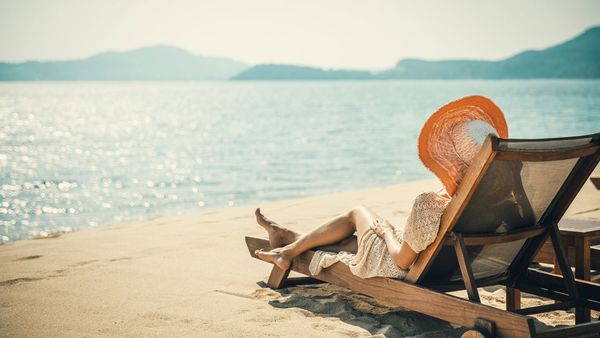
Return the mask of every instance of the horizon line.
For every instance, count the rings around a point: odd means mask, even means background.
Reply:
[[[86,56],[58,59],[27,59],[18,61],[10,60],[0,60],[0,63],[11,64],[22,64],[32,62],[37,62],[41,63],[48,62],[69,62],[85,60],[102,54],[113,53],[128,53],[147,48],[160,47],[175,48],[186,52],[192,55],[209,58],[226,59],[245,64],[249,67],[261,65],[289,65],[293,66],[317,68],[324,70],[349,70],[380,71],[395,67],[398,62],[405,60],[416,60],[432,62],[447,61],[472,61],[495,62],[504,60],[527,51],[540,51],[561,44],[568,42],[590,30],[596,28],[600,28],[600,24],[586,28],[579,33],[565,40],[559,41],[542,48],[534,49],[525,49],[520,51],[514,52],[510,55],[493,59],[481,59],[464,57],[439,59],[431,58],[424,58],[416,56],[399,57],[392,65],[384,66],[377,68],[363,68],[334,67],[312,64],[308,64],[268,61],[255,63],[229,56],[223,56],[210,54],[198,53],[177,45],[161,42],[124,49],[111,49],[95,52]]]

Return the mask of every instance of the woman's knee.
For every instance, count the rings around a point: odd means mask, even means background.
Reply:
[[[363,205],[358,205],[349,211],[348,210],[347,216],[349,219],[349,221],[355,225],[364,221],[370,218],[370,216],[371,212]]]

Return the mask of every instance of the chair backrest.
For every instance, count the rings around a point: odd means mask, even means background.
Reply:
[[[490,135],[445,212],[440,225],[440,232],[435,242],[422,253],[407,275],[409,281],[427,284],[441,284],[462,281],[461,273],[453,247],[442,245],[450,232],[459,233],[465,236],[486,236],[506,239],[479,245],[466,246],[475,279],[481,281],[510,277],[516,267],[526,266],[543,242],[538,238],[545,237],[544,229],[554,222],[558,222],[575,196],[598,162],[600,155],[600,133],[592,135],[558,139],[524,140],[498,139]],[[537,239],[513,235],[531,230],[536,231]],[[507,234],[518,239],[507,241]]]

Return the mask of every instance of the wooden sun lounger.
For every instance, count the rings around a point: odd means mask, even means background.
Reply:
[[[600,159],[600,133],[593,135],[569,138],[536,140],[505,140],[489,136],[442,216],[439,232],[434,242],[420,254],[403,281],[390,278],[374,278],[364,279],[354,276],[344,264],[337,263],[312,278],[344,287],[363,294],[469,328],[478,327],[501,337],[565,337],[600,332],[600,322],[583,322],[587,318],[576,317],[577,325],[536,331],[533,320],[529,315],[561,309],[578,308],[600,309],[600,285],[586,281],[575,280],[561,246],[557,224],[597,164]],[[564,277],[532,269],[529,265],[549,236]],[[491,285],[504,285],[507,291],[506,311],[481,304],[477,288]],[[557,300],[554,304],[520,309],[518,298],[521,291]],[[308,266],[314,253],[311,249],[293,260],[291,270],[310,276]],[[285,283],[289,272],[274,266],[267,284],[273,288],[281,288]],[[266,239],[246,237],[247,246],[252,257],[256,249],[270,249]],[[445,294],[445,291],[467,290],[468,300]]]

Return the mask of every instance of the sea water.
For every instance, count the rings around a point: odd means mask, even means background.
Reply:
[[[416,140],[421,127],[428,116],[443,104],[466,95],[481,94],[491,98],[505,111],[511,138],[539,138],[578,135],[600,132],[600,81],[552,80],[470,81],[255,82],[28,82],[0,84],[0,243],[58,232],[167,215],[246,205],[259,205],[263,202],[398,183],[433,176],[418,162]]]

